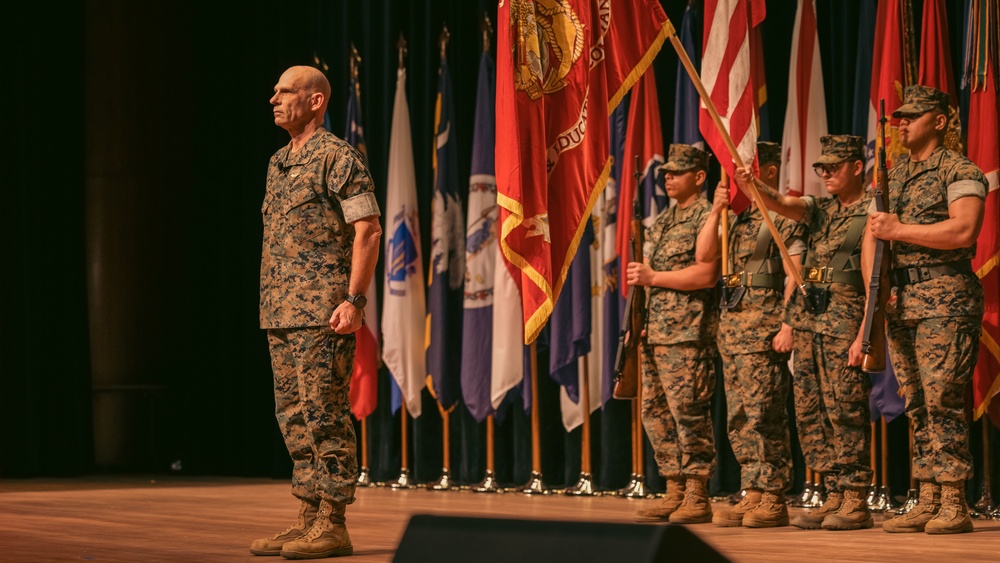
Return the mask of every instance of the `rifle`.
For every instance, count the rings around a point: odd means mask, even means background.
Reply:
[[[862,333],[862,350],[864,354],[862,362],[862,370],[869,373],[886,371],[885,353],[886,347],[885,320],[885,306],[890,296],[889,272],[892,258],[890,243],[879,239],[875,239],[875,252],[869,284],[868,298]],[[884,100],[880,100],[880,114],[877,127],[878,161],[875,186],[871,192],[877,212],[887,212],[889,205],[885,142],[885,125],[887,121],[884,106]]]
[[[634,285],[629,288],[623,320],[619,335],[614,368],[614,382],[613,397],[620,399],[635,399],[638,395],[640,364],[639,346],[640,335],[645,326],[646,292],[643,286]],[[636,164],[635,168],[636,188],[631,225],[631,246],[633,259],[637,261],[642,259],[643,236],[642,211],[638,181],[641,174],[639,167],[639,157],[635,156]]]

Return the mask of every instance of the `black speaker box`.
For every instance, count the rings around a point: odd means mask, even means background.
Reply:
[[[575,563],[592,561],[641,563],[652,562],[724,562],[728,560],[689,530],[679,525],[660,525],[508,519],[415,515],[410,519],[394,558],[395,563],[425,562],[446,563],[454,562],[499,563],[548,563],[566,561]]]

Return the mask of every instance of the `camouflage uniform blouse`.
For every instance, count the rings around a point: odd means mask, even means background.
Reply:
[[[949,187],[984,197],[988,181],[979,168],[968,159],[952,151],[939,147],[925,161],[911,162],[907,156],[901,157],[889,172],[889,211],[898,215],[901,223],[918,224],[933,224],[949,219]],[[900,320],[914,320],[936,317],[972,316],[977,318],[983,315],[983,293],[981,284],[974,273],[940,277],[914,284],[893,288],[898,300],[887,308],[887,315]],[[960,261],[970,261],[975,255],[975,244],[969,247],[950,250],[938,250],[896,241],[892,243],[893,256],[892,269],[914,266],[931,266]]]
[[[808,263],[820,267],[830,267],[832,261],[844,242],[853,221],[858,216],[867,216],[871,200],[870,195],[864,194],[856,203],[846,206],[842,205],[837,197],[816,198],[808,195],[802,198],[806,207],[804,216],[800,221],[808,230]],[[830,284],[829,304],[826,312],[818,315],[806,311],[803,298],[797,290],[790,302],[786,323],[795,328],[829,336],[852,340],[856,338],[864,315],[865,299],[865,288],[835,282]],[[860,278],[860,258],[863,235],[851,253],[848,270],[857,270]]]
[[[783,289],[774,289],[759,287],[748,287],[740,303],[735,308],[721,311],[719,331],[719,349],[721,353],[730,355],[771,351],[771,340],[781,327],[784,311]],[[753,206],[736,216],[730,213],[730,229],[729,250],[731,267],[729,273],[742,272],[754,253],[763,219],[759,211]],[[774,222],[786,245],[804,236],[804,226],[778,216]],[[765,259],[774,259],[776,271],[770,273],[783,274],[780,262],[780,251],[771,239]]]
[[[689,291],[682,291],[659,287],[648,287],[647,342],[651,345],[668,345],[686,342],[696,342],[707,345],[714,341],[718,325],[717,296],[714,288]],[[712,205],[700,196],[688,208],[681,209],[676,205],[664,211],[647,231],[643,257],[654,271],[669,271],[678,270],[694,265],[697,236],[707,220]]]
[[[373,183],[360,154],[345,142],[323,129],[318,129],[299,151],[292,152],[290,144],[276,152],[269,161],[265,196],[262,207],[263,223],[263,239],[260,278],[260,328],[281,328],[326,326],[335,307],[346,297],[350,276],[355,229],[351,222],[380,214],[373,192]]]

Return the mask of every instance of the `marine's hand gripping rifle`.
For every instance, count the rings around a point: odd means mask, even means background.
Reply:
[[[862,342],[862,370],[869,373],[886,371],[885,351],[886,347],[885,320],[885,307],[890,295],[891,287],[889,276],[892,257],[890,242],[876,238],[873,264],[869,282],[867,306],[863,323]],[[877,129],[878,159],[876,182],[872,192],[875,207],[877,212],[887,212],[889,205],[885,142],[885,125],[887,121],[885,115],[884,100],[880,100],[880,112]]]
[[[634,285],[629,288],[623,320],[619,335],[614,370],[614,382],[613,397],[620,399],[635,399],[638,395],[640,365],[639,346],[640,336],[645,327],[646,303],[646,287]],[[631,244],[633,261],[642,261],[643,236],[642,211],[638,179],[640,175],[638,155],[636,158],[636,188],[631,225]]]

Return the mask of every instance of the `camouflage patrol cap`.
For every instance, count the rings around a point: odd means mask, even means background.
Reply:
[[[757,142],[757,149],[758,161],[760,164],[771,163],[781,163],[781,145],[773,142]]]
[[[949,96],[943,92],[931,87],[920,85],[910,85],[905,88],[904,93],[904,104],[892,112],[892,117],[897,119],[906,116],[916,116],[924,113],[936,108],[941,110],[947,114],[950,100]]]
[[[691,145],[679,144],[671,144],[669,150],[669,155],[666,163],[659,168],[668,172],[684,172],[696,169],[707,170],[710,158],[710,154]]]
[[[821,137],[822,150],[820,156],[813,166],[818,166],[826,164],[838,164],[846,161],[865,160],[865,140],[860,137],[851,135],[826,135]]]

